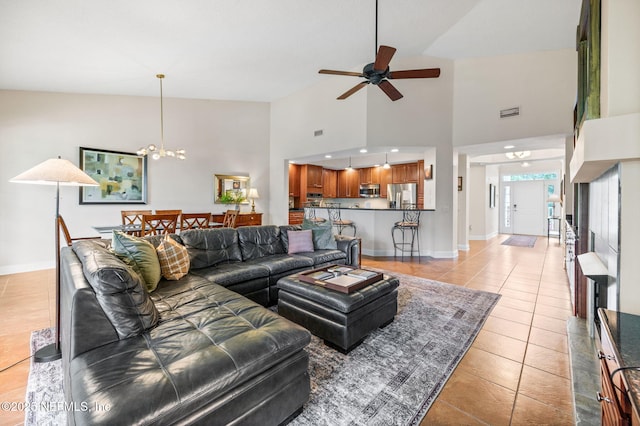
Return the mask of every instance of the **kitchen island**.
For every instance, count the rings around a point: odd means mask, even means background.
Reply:
[[[356,237],[361,238],[361,250],[363,255],[372,256],[394,256],[394,249],[391,234],[391,229],[395,223],[402,220],[404,209],[392,208],[357,207],[341,207],[341,216],[343,220],[350,220],[354,222],[357,228]],[[435,209],[419,209],[421,213],[420,220],[420,247],[422,256],[432,255],[429,249],[429,245],[427,227],[430,218],[434,213]],[[315,207],[316,217],[329,219],[328,208],[323,206]],[[344,230],[345,235],[351,235],[351,230]]]

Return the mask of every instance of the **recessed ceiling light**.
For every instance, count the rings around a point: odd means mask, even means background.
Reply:
[[[394,152],[394,153],[399,151],[399,149],[395,148],[393,149],[391,149],[390,152]]]
[[[289,160],[289,164],[294,164],[297,162],[294,160]]]
[[[523,162],[522,165],[522,167],[529,167],[530,165],[531,164],[527,162]]]
[[[512,149],[516,147],[513,145],[507,145],[503,147],[505,148],[503,149]]]
[[[362,153],[366,153],[368,152],[367,149],[363,148],[362,150],[361,148],[359,152]]]
[[[324,158],[332,158],[332,156],[328,154],[324,156],[326,157]]]

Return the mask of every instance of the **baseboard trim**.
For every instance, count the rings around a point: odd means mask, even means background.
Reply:
[[[0,266],[0,275],[7,275],[19,273],[31,272],[40,270],[53,269],[55,268],[55,262],[39,262],[41,263],[26,264],[14,265]]]

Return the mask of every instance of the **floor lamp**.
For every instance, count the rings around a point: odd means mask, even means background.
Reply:
[[[69,161],[59,157],[56,159],[50,159],[43,162],[11,179],[10,182],[50,185],[56,185],[55,241],[56,283],[56,333],[55,342],[40,349],[34,355],[34,362],[50,362],[61,358],[60,341],[60,238],[59,215],[60,185],[71,186],[98,186],[99,184],[89,176]]]

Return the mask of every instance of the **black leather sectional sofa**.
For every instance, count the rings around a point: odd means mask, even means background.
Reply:
[[[161,280],[156,290],[148,294],[141,277],[99,240],[76,241],[72,248],[63,248],[61,256],[61,347],[63,354],[64,387],[68,410],[68,420],[71,425],[120,424],[158,425],[163,424],[280,424],[295,415],[309,397],[308,355],[304,349],[310,341],[310,332],[263,307],[277,302],[276,282],[279,278],[299,271],[334,263],[357,265],[359,245],[356,239],[336,236],[337,248],[288,255],[287,231],[296,227],[259,226],[234,229],[190,230],[172,237],[187,248],[191,264],[190,273],[176,281]],[[150,241],[156,246],[161,238],[151,237]]]

